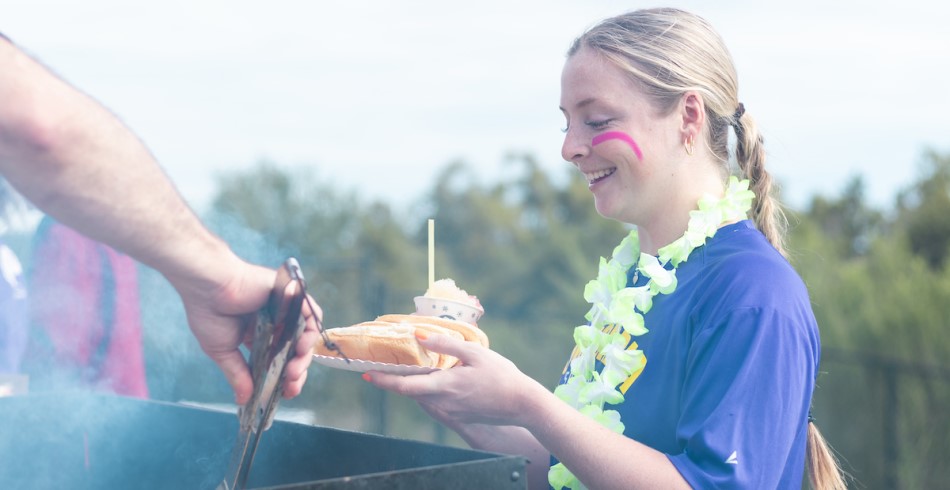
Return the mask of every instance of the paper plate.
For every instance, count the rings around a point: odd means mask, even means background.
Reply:
[[[341,358],[313,354],[313,361],[322,365],[333,368],[358,372],[376,371],[404,375],[425,374],[439,370],[439,368],[408,365],[403,365],[351,359],[349,362]]]

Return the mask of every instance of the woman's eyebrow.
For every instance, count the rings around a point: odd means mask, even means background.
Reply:
[[[575,108],[582,108],[593,103],[597,100],[595,97],[590,97],[585,99],[584,99],[576,104],[575,103]],[[566,112],[566,111],[563,106],[559,106],[559,108],[562,112]]]

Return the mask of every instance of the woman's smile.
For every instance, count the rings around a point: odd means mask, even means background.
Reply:
[[[617,171],[616,167],[611,167],[613,168],[599,170],[594,172],[584,173],[585,177],[588,182],[589,188],[600,182],[606,179],[612,175]]]

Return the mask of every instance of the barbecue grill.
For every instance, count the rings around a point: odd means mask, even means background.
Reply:
[[[238,420],[234,414],[203,408],[116,396],[81,393],[45,393],[0,398],[0,488],[143,489],[213,489],[222,481],[236,436]],[[525,489],[526,485],[524,458],[278,420],[264,433],[250,471],[247,488],[294,489]]]

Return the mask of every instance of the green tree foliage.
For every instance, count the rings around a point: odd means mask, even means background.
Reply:
[[[218,224],[227,216],[236,217],[247,228],[261,235],[272,246],[295,249],[311,258],[326,255],[336,255],[356,243],[356,236],[359,231],[359,221],[355,219],[360,211],[354,192],[342,192],[330,183],[320,182],[310,171],[303,169],[284,170],[270,162],[263,161],[246,173],[236,173],[219,176],[219,191],[212,204],[213,223]]]
[[[950,421],[945,407],[950,405],[950,371],[946,367],[950,349],[950,270],[943,265],[950,236],[950,204],[947,200],[947,160],[931,153],[920,179],[898,196],[896,217],[889,221],[865,203],[859,180],[851,181],[839,198],[815,197],[809,210],[797,216],[792,238],[793,262],[808,285],[822,333],[825,354],[815,403],[820,423],[832,444],[840,451],[860,483],[869,488],[891,488],[899,483],[906,488],[934,488],[950,476],[946,466],[937,463],[950,449]]]
[[[823,196],[813,196],[808,211],[808,221],[819,229],[825,238],[823,246],[832,248],[836,256],[850,258],[866,253],[871,243],[883,230],[884,218],[881,212],[868,207],[865,202],[864,182],[862,176],[855,176],[845,187],[841,197],[837,199],[830,199]]]
[[[950,155],[940,155],[932,151],[927,153],[923,163],[923,172],[925,177],[900,194],[897,201],[898,222],[904,229],[913,252],[926,260],[930,266],[938,268],[943,267],[950,248]]]

